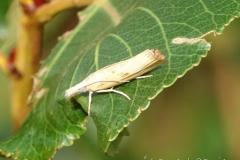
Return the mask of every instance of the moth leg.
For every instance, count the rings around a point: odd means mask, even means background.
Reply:
[[[119,94],[123,96],[129,100],[131,100],[131,99],[126,93],[116,90],[115,90],[112,88],[109,89],[96,91],[98,93],[102,93],[113,92]]]
[[[147,75],[145,76],[141,76],[135,78],[137,79],[143,79],[148,78],[154,76],[152,75]]]
[[[93,92],[91,91],[89,91],[89,95],[88,104],[88,110],[87,111],[88,115],[90,115],[91,109],[92,96]]]

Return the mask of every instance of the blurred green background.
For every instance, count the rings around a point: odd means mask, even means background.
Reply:
[[[120,160],[124,159],[139,160],[183,160],[190,160],[194,159],[199,160],[240,160],[240,129],[239,125],[240,119],[240,57],[239,50],[240,52],[240,22],[238,18],[230,24],[221,36],[208,36],[207,40],[212,43],[212,48],[207,58],[203,59],[200,65],[189,72],[172,86],[164,90],[152,103],[149,109],[143,113],[140,117],[129,126],[130,135],[123,140],[120,146],[119,153],[112,157],[105,156],[97,145],[96,136],[96,130],[93,122],[89,123],[89,128],[86,134],[82,136],[80,140],[76,141],[74,145],[60,150],[53,160],[64,160],[68,159],[75,160]],[[69,18],[76,14],[76,10],[72,10],[63,13],[54,18],[45,28],[44,41],[44,52],[43,57],[46,57],[50,50],[55,44],[58,36],[72,28],[77,21],[73,18]],[[9,94],[10,85],[6,75],[0,72],[0,140],[2,141],[11,135],[10,101]],[[6,12],[10,2],[9,0],[1,0],[0,5],[0,27],[4,28],[6,24],[6,20],[3,16]],[[4,43],[1,39],[4,39],[4,30],[0,29],[0,44]],[[60,30],[56,30],[56,26],[63,26],[58,29]]]

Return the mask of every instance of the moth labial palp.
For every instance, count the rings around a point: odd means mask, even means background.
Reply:
[[[134,79],[140,79],[152,76],[151,75],[145,76],[141,76],[159,66],[165,60],[165,56],[157,49],[148,49],[133,57],[107,66],[100,69],[92,73],[82,81],[70,88],[65,91],[65,98],[70,99],[74,97],[79,94],[89,92],[88,113],[90,115],[90,108],[92,99],[92,95],[94,92],[99,93],[108,92],[112,92],[120,94],[124,96],[129,99],[131,98],[126,94],[120,91],[112,89],[112,88],[121,84],[126,83]]]

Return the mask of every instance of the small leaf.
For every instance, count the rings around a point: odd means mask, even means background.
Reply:
[[[74,29],[69,37],[61,40],[55,48],[42,66],[43,76],[39,76],[41,81],[40,87],[46,91],[39,99],[35,101],[33,110],[19,132],[12,138],[4,143],[0,146],[1,152],[5,156],[20,159],[27,159],[42,160],[49,159],[60,147],[71,145],[74,140],[80,137],[85,131],[86,115],[82,108],[86,109],[88,97],[84,94],[79,96],[75,102],[66,101],[63,97],[65,90],[84,79],[89,74],[105,66],[133,56],[146,49],[154,48],[159,49],[167,58],[166,62],[158,68],[149,73],[152,77],[144,79],[135,80],[117,87],[115,89],[120,90],[128,94],[132,99],[131,101],[114,93],[98,94],[93,95],[91,115],[97,128],[99,144],[104,151],[107,151],[110,145],[118,136],[121,131],[140,115],[140,113],[148,108],[151,100],[157,96],[163,89],[172,85],[180,77],[195,66],[199,64],[202,57],[206,56],[210,46],[202,37],[211,32],[216,32],[220,33],[224,28],[234,17],[239,16],[240,8],[240,0],[187,0],[183,1],[169,0],[105,0],[93,4],[80,14],[82,20],[80,24]]]

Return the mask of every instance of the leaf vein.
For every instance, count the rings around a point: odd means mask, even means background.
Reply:
[[[127,41],[123,39],[123,38],[116,34],[111,33],[111,34],[108,35],[116,39],[126,47],[129,53],[130,57],[133,57],[133,54],[131,48],[127,42],[125,42]]]
[[[203,0],[199,0],[200,3],[204,9],[206,13],[210,14],[212,21],[217,29],[218,24],[217,26],[217,24],[214,17],[215,15],[215,13],[214,13],[210,10],[209,9],[205,3],[204,4]]]
[[[165,30],[164,29],[163,25],[159,17],[156,16],[155,13],[153,13],[150,9],[142,7],[138,7],[137,9],[138,9],[145,12],[156,21],[159,26],[161,32],[163,36],[163,38],[165,42],[165,46],[169,55],[168,59],[167,68],[168,66],[167,72],[164,79],[163,79],[161,83],[165,83],[163,82],[165,81],[167,77],[170,72],[171,68],[170,70],[171,62],[171,57],[172,53],[170,49],[166,34]]]
[[[90,19],[91,21],[91,17],[94,16],[98,9],[97,6],[91,13],[88,18],[87,20],[82,23],[81,24],[79,27],[74,30],[73,34],[71,34],[72,36],[67,39],[67,40],[61,48],[58,53],[52,60],[48,67],[48,69],[45,75],[45,76],[42,81],[45,81],[48,76],[49,72],[51,69],[55,64],[56,62],[57,64],[58,59],[60,59],[62,54],[64,53],[65,48],[67,48],[71,42],[75,37],[78,34],[74,34],[80,31],[78,30],[81,30]]]

